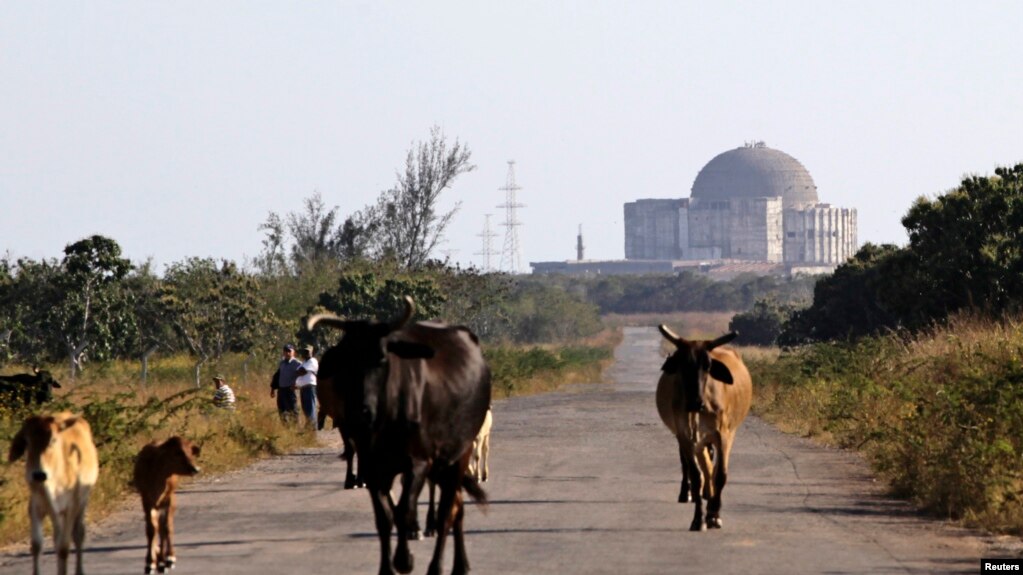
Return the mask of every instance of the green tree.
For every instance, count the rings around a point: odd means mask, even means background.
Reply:
[[[65,256],[62,261],[62,272],[56,279],[57,298],[56,305],[50,308],[49,323],[60,335],[69,365],[72,379],[81,370],[83,356],[87,350],[92,358],[100,360],[111,359],[119,338],[129,337],[136,328],[131,312],[131,293],[124,289],[123,280],[132,269],[130,261],[121,257],[121,248],[114,240],[97,234],[68,245],[64,250]]]
[[[740,333],[742,344],[766,346],[774,345],[792,311],[791,307],[782,305],[775,301],[762,299],[755,302],[752,310],[735,315],[729,323],[729,330]]]
[[[196,386],[200,386],[202,365],[208,361],[218,359],[227,351],[247,353],[259,348],[265,348],[273,333],[279,324],[262,299],[258,283],[254,278],[241,272],[232,262],[224,261],[219,264],[213,259],[190,258],[168,267],[161,290],[161,303],[178,335],[196,359],[194,374]]]
[[[376,206],[367,210],[369,220],[374,223],[377,257],[394,259],[403,269],[419,269],[428,261],[461,203],[457,203],[453,209],[443,213],[439,211],[440,194],[452,185],[457,176],[476,169],[470,162],[471,150],[456,140],[450,147],[439,126],[431,128],[429,141],[416,143],[407,152],[404,172],[398,172],[396,187],[382,193]]]

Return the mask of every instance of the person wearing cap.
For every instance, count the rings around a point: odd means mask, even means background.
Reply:
[[[225,378],[222,374],[218,374],[213,377],[214,385],[217,387],[213,397],[213,403],[215,407],[230,410],[235,410],[235,397],[233,392],[226,382]]]
[[[297,413],[295,389],[295,385],[301,363],[295,357],[295,347],[291,344],[285,344],[282,350],[282,359],[271,381],[271,398],[276,397],[279,414],[284,421],[297,419]]]
[[[308,422],[314,429],[317,416],[317,405],[316,392],[318,365],[318,361],[313,355],[314,348],[309,344],[300,349],[299,353],[302,363],[298,370],[298,376],[296,380],[296,384],[299,390],[301,406],[302,411]]]

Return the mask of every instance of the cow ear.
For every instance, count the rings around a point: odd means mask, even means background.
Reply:
[[[199,445],[193,444],[191,448],[191,450],[193,457],[199,457],[201,453],[201,446]]]
[[[673,354],[667,358],[661,368],[662,372],[670,373],[678,370],[679,364],[679,360],[675,354]]]
[[[19,459],[24,453],[27,448],[27,441],[25,437],[24,428],[22,428],[15,436],[12,440],[9,451],[8,458],[8,462],[13,462]]]
[[[403,359],[429,359],[434,357],[435,353],[434,349],[429,346],[419,343],[404,341],[392,341],[387,343],[387,351],[394,354]]]
[[[713,378],[726,384],[733,384],[734,380],[732,374],[726,365],[719,361],[712,359],[709,372]]]

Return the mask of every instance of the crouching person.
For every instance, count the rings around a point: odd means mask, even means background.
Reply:
[[[176,508],[175,493],[180,475],[192,476],[200,471],[194,460],[199,456],[201,448],[185,438],[175,436],[161,443],[153,442],[143,447],[136,460],[132,482],[141,496],[146,525],[147,547],[145,573],[150,574],[155,569],[159,574],[174,567],[176,561],[173,545],[173,519]],[[156,537],[157,531],[159,535],[158,542]]]

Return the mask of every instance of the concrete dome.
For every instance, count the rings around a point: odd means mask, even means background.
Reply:
[[[782,197],[784,209],[801,207],[818,202],[816,185],[806,168],[796,159],[783,152],[769,148],[761,141],[720,154],[712,159],[697,175],[692,188],[692,198],[706,201],[739,198]]]

